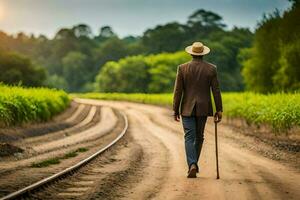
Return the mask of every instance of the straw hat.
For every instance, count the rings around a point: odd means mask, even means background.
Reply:
[[[185,50],[186,52],[192,55],[205,55],[209,53],[210,51],[210,49],[206,46],[204,45],[200,42],[195,42],[190,46],[186,47]]]

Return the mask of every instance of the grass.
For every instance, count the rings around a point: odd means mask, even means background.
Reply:
[[[254,124],[258,125],[267,124],[271,126],[274,133],[285,133],[292,128],[296,126],[300,126],[300,93],[294,93],[288,94],[284,93],[270,94],[267,95],[248,92],[234,93],[226,93],[222,93],[224,115],[230,118],[242,118],[246,120],[248,124]],[[167,94],[136,94],[114,93],[86,93],[84,94],[73,94],[72,96],[87,98],[107,100],[118,100],[152,104],[172,106],[172,99],[173,95],[169,93]]]
[[[45,160],[41,162],[37,163],[34,163],[30,166],[36,168],[41,168],[51,166],[49,165],[59,164],[60,162],[59,158],[50,158],[52,159]]]
[[[84,152],[88,151],[88,149],[86,148],[79,148],[78,147],[77,152],[81,152],[79,153]]]
[[[62,159],[66,159],[74,157],[75,157],[79,154],[76,152],[71,152],[66,154],[62,157],[60,158]]]
[[[10,126],[35,121],[35,122],[44,121],[48,120],[55,115],[61,112],[69,106],[70,100],[68,94],[61,90],[44,88],[25,88],[18,86],[8,86],[0,83],[0,126]]]
[[[60,157],[56,157],[52,158],[36,163],[32,163],[31,166],[31,167],[36,168],[40,168],[47,167],[51,165],[59,164],[61,161],[62,160],[72,158],[78,156],[79,153],[81,153],[85,152],[89,150],[88,148],[78,148],[77,150],[69,152]]]

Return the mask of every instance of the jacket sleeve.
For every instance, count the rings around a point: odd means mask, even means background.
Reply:
[[[183,90],[183,78],[180,66],[178,66],[177,71],[177,73],[175,83],[173,95],[173,110],[175,114],[179,114],[180,101],[181,101]]]
[[[214,99],[216,110],[218,113],[219,111],[223,112],[222,101],[221,93],[219,85],[219,83],[217,75],[217,71],[216,67],[213,71],[213,74],[211,82],[211,87]]]

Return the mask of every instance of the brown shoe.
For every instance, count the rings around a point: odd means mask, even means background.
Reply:
[[[187,179],[188,178],[196,178],[197,168],[195,164],[192,164],[188,173]]]

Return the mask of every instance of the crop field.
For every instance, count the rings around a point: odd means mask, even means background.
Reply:
[[[54,115],[59,113],[65,109],[69,105],[70,99],[65,91],[55,89],[37,88],[26,88],[15,86],[9,86],[2,84],[0,86],[0,122],[1,126],[7,126],[21,124],[25,122],[36,121],[45,121],[49,119]]]
[[[245,119],[250,124],[255,124],[257,125],[266,124],[270,125],[275,133],[288,131],[290,129],[295,126],[300,126],[300,93],[287,94],[281,93],[265,95],[248,92],[241,93],[222,93],[222,97],[224,106],[224,115],[228,117]],[[160,105],[171,106],[172,104],[172,94],[148,94],[136,93],[132,94],[118,93],[87,93],[85,94],[78,94],[74,95],[84,98],[88,98],[108,100],[119,100]]]

